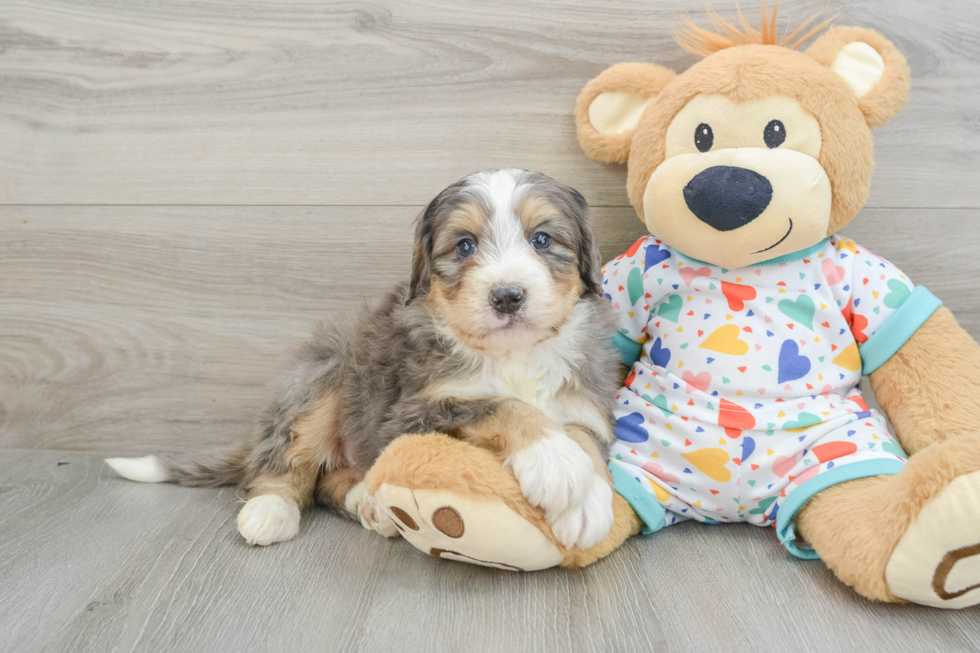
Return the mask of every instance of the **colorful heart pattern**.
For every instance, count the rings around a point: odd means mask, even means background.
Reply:
[[[689,267],[684,267],[679,270],[680,276],[687,286],[690,287],[694,280],[700,277],[707,277],[712,273],[709,267],[703,267],[696,269]]]
[[[747,353],[749,349],[748,343],[740,339],[740,330],[738,326],[733,324],[728,324],[713,331],[700,345],[701,348],[724,354],[735,356],[741,356]]]
[[[776,523],[785,497],[840,465],[879,459],[904,461],[908,457],[888,431],[883,418],[862,401],[858,387],[862,368],[861,350],[896,310],[914,298],[911,284],[898,269],[849,240],[835,236],[814,249],[772,265],[727,269],[692,261],[652,236],[640,240],[604,268],[603,291],[618,315],[624,336],[647,345],[616,400],[616,441],[611,450],[612,459],[667,509],[667,524],[692,519],[709,523],[744,521],[763,525]]]
[[[630,306],[634,306],[644,296],[643,279],[643,275],[639,268],[633,268],[628,275],[627,283],[628,293],[630,301]]]
[[[709,478],[720,483],[725,483],[732,479],[732,473],[724,466],[730,461],[730,457],[725,450],[717,448],[705,448],[681,455],[696,468]]]
[[[683,299],[678,295],[670,295],[660,305],[658,315],[662,318],[673,322],[677,322],[683,305]]]
[[[709,372],[702,372],[695,374],[690,371],[684,371],[682,378],[687,387],[685,393],[690,394],[696,390],[703,392],[707,391],[710,385],[712,377]]]
[[[653,244],[646,247],[644,258],[644,272],[670,258],[671,254],[669,249]]]
[[[729,309],[737,312],[743,310],[745,302],[757,298],[757,291],[754,287],[750,286],[722,281],[721,283],[722,291],[728,303]]]
[[[658,337],[651,345],[650,354],[650,358],[653,364],[658,367],[665,368],[669,363],[671,356],[671,351],[662,345],[662,338]]]
[[[813,320],[816,309],[813,299],[806,295],[801,294],[795,301],[787,299],[781,300],[777,305],[778,310],[785,315],[808,329],[813,330]]]
[[[785,340],[780,347],[778,362],[778,383],[781,384],[802,378],[810,372],[811,368],[811,363],[809,358],[800,354],[798,343],[794,340]]]

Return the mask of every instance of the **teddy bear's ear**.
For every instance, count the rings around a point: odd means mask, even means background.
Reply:
[[[854,27],[837,27],[829,30],[807,50],[807,54],[839,75],[851,89],[869,126],[873,128],[883,125],[898,115],[906,103],[910,84],[910,72],[904,57],[889,40],[873,30]]]
[[[576,121],[578,137],[582,147],[591,158],[608,163],[623,163],[628,160],[633,131],[646,107],[675,76],[674,72],[656,65],[637,63],[622,63],[611,67],[589,82],[579,95],[576,106]]]

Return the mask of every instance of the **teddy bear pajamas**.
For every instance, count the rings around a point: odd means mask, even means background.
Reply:
[[[884,418],[865,404],[859,388],[860,379],[888,360],[941,303],[924,288],[914,288],[900,270],[846,238],[834,236],[808,249],[748,267],[728,269],[690,259],[649,235],[604,268],[604,291],[620,318],[621,332],[613,339],[630,371],[616,401],[617,437],[609,461],[617,490],[643,519],[646,534],[688,518],[707,523],[745,522],[775,526],[784,545],[798,557],[817,557],[812,550],[798,546],[792,519],[809,498],[827,487],[858,478],[899,472],[907,456],[887,430]]]

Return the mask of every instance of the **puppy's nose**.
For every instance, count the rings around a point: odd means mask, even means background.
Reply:
[[[525,294],[524,290],[516,286],[510,285],[502,285],[492,289],[490,298],[490,302],[495,311],[505,314],[512,314],[520,308],[525,299]]]
[[[719,231],[729,231],[748,224],[762,214],[771,201],[773,191],[770,183],[763,175],[745,168],[729,166],[713,166],[696,175],[683,190],[684,197],[688,207],[697,218]]]

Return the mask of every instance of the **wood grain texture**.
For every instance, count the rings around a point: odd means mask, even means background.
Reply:
[[[623,651],[974,651],[980,649],[979,609],[953,613],[910,606],[875,606],[849,592],[820,563],[790,559],[769,529],[680,525],[647,539],[634,538],[604,562],[585,570],[513,574],[433,559],[320,510],[305,517],[298,540],[266,549],[249,549],[235,531],[237,492],[133,484],[115,477],[99,456],[227,445],[246,432],[284,353],[307,336],[318,319],[336,319],[408,275],[412,219],[445,185],[475,170],[506,166],[540,170],[580,189],[595,208],[604,260],[612,259],[646,232],[625,199],[625,168],[593,163],[578,149],[571,112],[580,87],[607,66],[627,60],[651,61],[682,71],[697,60],[673,44],[671,31],[685,11],[704,23],[703,1],[560,0],[316,2],[305,0],[13,0],[0,3],[0,653],[44,651]],[[906,111],[876,134],[877,169],[868,208],[846,232],[943,298],[974,337],[980,337],[980,187],[975,180],[980,157],[980,3],[964,0],[795,0],[783,3],[781,23],[787,26],[818,10],[842,11],[836,23],[875,27],[891,38],[910,60],[914,86]]]
[[[147,0],[36,0],[0,3],[0,203],[129,204],[422,204],[452,180],[474,171],[497,167],[521,167],[543,171],[580,189],[596,206],[626,206],[624,169],[590,162],[578,148],[571,115],[575,97],[586,82],[607,66],[629,60],[650,61],[681,70],[696,62],[672,41],[671,32],[684,12],[705,23],[703,0],[636,3],[630,0],[500,0],[490,3],[443,0],[385,0],[373,3],[242,0],[151,2]],[[961,0],[796,1],[783,3],[781,25],[788,28],[815,11],[841,12],[837,24],[873,27],[888,35],[909,58],[914,80],[910,103],[900,117],[877,133],[878,168],[869,207],[979,207],[980,122],[976,89],[980,87],[980,3]]]
[[[228,444],[242,436],[263,404],[265,390],[290,348],[298,345],[320,319],[338,319],[344,311],[356,310],[408,275],[414,207],[0,207],[0,274],[0,447],[148,451],[168,451]],[[979,210],[868,210],[846,232],[872,250],[898,264],[917,284],[926,285],[948,304],[974,338],[980,337],[980,258]],[[629,207],[594,209],[604,260],[615,257],[646,232]]]
[[[793,560],[779,545],[772,530],[743,525],[715,528],[690,523],[669,528],[649,538],[633,538],[605,561],[581,571],[551,570],[520,575],[426,557],[402,540],[386,540],[324,510],[306,516],[297,540],[264,548],[248,548],[235,531],[234,517],[239,504],[235,491],[138,484],[118,479],[94,454],[11,450],[0,455],[0,650],[13,652],[198,651],[246,653],[264,651],[521,651],[657,653],[688,651],[968,651],[980,648],[979,609],[944,611],[915,606],[873,605],[841,585],[821,563]]]

